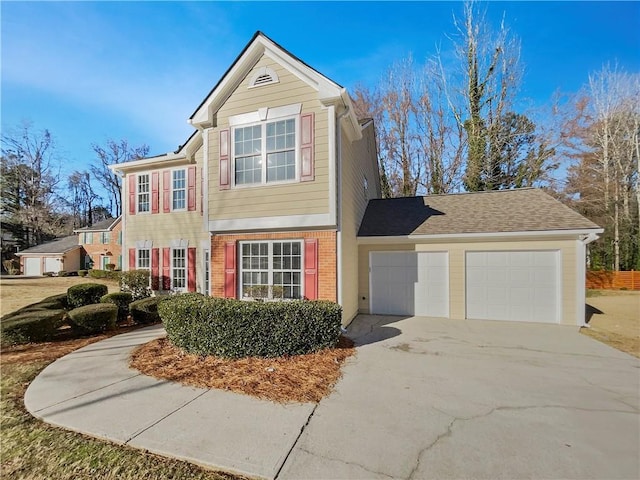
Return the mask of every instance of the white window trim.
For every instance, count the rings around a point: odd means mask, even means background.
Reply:
[[[300,245],[300,256],[301,262],[299,272],[300,270],[300,299],[304,298],[305,288],[304,278],[305,266],[305,262],[304,239],[294,238],[282,238],[284,239],[261,240],[240,241],[238,246],[237,263],[238,261],[237,269],[238,273],[236,282],[237,294],[237,298],[242,299],[242,286],[243,282],[242,277],[244,270],[242,266],[242,245],[253,244],[268,243],[268,249],[267,253],[268,261],[268,267],[267,269],[269,282],[267,286],[273,286],[273,275],[274,271],[273,266],[273,243],[287,243],[298,242]],[[298,271],[293,269],[290,271]]]
[[[232,188],[253,188],[296,183],[300,182],[300,119],[300,115],[290,115],[273,119],[269,119],[245,124],[237,125],[231,128],[230,135],[231,159],[231,184]],[[266,134],[266,125],[269,123],[288,120],[292,118],[295,122],[295,143],[294,147],[295,163],[295,178],[288,180],[267,182],[267,167]],[[236,128],[252,127],[257,125],[261,126],[261,162],[262,166],[260,183],[242,184],[236,184],[235,177],[236,156],[235,155],[235,132]]]
[[[152,196],[151,185],[151,173],[141,173],[136,175],[136,195],[135,199],[136,205],[136,214],[151,214],[151,205],[152,201],[151,196]],[[148,196],[148,210],[144,211],[140,211],[140,194],[141,196],[140,187],[140,177],[145,176],[147,177],[148,192],[146,192]]]
[[[187,211],[188,195],[188,173],[186,168],[175,168],[170,170],[170,207],[170,212],[176,212]],[[174,175],[173,177],[175,171],[184,171],[184,180],[185,184],[184,189],[184,208],[174,208]]]
[[[138,269],[151,270],[151,248],[136,248],[136,263],[135,268]],[[148,252],[148,256],[149,266],[147,267],[141,267],[140,264],[140,251],[144,251]]]
[[[176,292],[187,292],[188,288],[188,248],[185,246],[176,246],[171,248],[170,259],[170,271],[171,287],[171,291]],[[174,287],[174,252],[181,249],[184,253],[184,287]]]

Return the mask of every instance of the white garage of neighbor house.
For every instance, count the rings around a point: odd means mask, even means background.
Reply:
[[[82,248],[78,243],[78,235],[72,235],[29,248],[17,253],[17,255],[20,259],[20,265],[21,273],[26,276],[38,276],[42,275],[46,272],[52,272],[56,274],[60,271],[76,271],[80,269],[80,264]]]
[[[585,245],[598,238],[601,228],[541,190],[535,189],[512,190],[376,200],[369,201],[358,235],[359,253],[359,310],[364,313],[396,315],[417,315],[459,319],[519,321],[583,325],[585,320]]]

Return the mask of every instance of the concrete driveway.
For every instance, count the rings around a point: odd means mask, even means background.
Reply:
[[[535,324],[371,316],[359,316],[348,331],[359,345],[357,356],[349,360],[334,393],[318,404],[279,405],[224,391],[196,389],[153,379],[128,368],[128,355],[134,347],[164,333],[159,326],[114,337],[79,350],[51,364],[31,383],[24,400],[28,410],[45,421],[105,439],[212,467],[270,479],[355,479],[542,478],[591,479],[640,479],[640,361],[580,334],[577,328]]]
[[[460,321],[415,317],[411,318],[360,316],[349,331],[360,345],[357,356],[347,367],[335,393],[320,403],[281,471],[280,478],[359,478],[438,479],[453,478],[520,479],[525,478],[640,479],[640,361],[580,334],[576,327],[504,322]]]

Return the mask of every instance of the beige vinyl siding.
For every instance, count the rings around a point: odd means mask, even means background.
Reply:
[[[203,150],[202,145],[194,154],[196,170],[195,194],[196,204],[196,211],[178,211],[163,213],[163,205],[164,171],[172,171],[178,169],[187,169],[194,163],[186,163],[169,167],[163,166],[161,158],[156,165],[149,165],[128,174],[123,180],[123,215],[124,219],[123,260],[123,267],[128,264],[128,249],[136,247],[136,242],[149,240],[153,242],[153,248],[161,248],[170,247],[173,240],[188,240],[189,247],[196,247],[198,251],[196,271],[198,272],[198,283],[201,283],[201,242],[209,240],[208,232],[204,227],[204,221],[201,211],[201,181],[203,161]],[[136,175],[140,173],[148,173],[151,179],[151,172],[159,172],[159,213],[137,213],[133,215],[129,215],[128,175]]]
[[[455,319],[465,319],[466,315],[465,288],[465,251],[506,251],[529,250],[559,250],[561,261],[561,277],[560,291],[561,303],[560,324],[577,325],[577,309],[576,301],[578,281],[585,281],[576,279],[576,240],[536,240],[534,241],[509,241],[433,243],[369,245],[360,245],[358,254],[359,260],[358,276],[359,302],[359,312],[364,313],[369,313],[369,252],[376,251],[449,251],[449,274],[450,318]]]
[[[372,125],[364,131],[361,141],[350,142],[346,134],[342,132],[341,144],[342,154],[341,170],[342,180],[342,193],[341,206],[342,220],[341,224],[342,238],[342,294],[343,322],[348,323],[358,312],[359,307],[358,296],[358,256],[357,233],[369,199],[376,198],[380,195],[376,185],[374,173],[376,167],[375,144],[372,155],[371,146],[373,130]],[[369,187],[365,193],[364,179],[366,175]]]
[[[209,220],[214,220],[296,215],[324,214],[329,212],[329,165],[328,136],[328,112],[317,99],[317,92],[267,56],[263,56],[245,78],[216,114],[217,126],[210,130],[208,141],[209,173]],[[219,190],[219,130],[229,128],[228,117],[253,112],[265,107],[272,108],[301,103],[303,113],[315,112],[315,180],[308,182],[299,182],[276,185],[247,186],[223,190]],[[255,70],[265,66],[272,68],[279,76],[279,83],[251,88],[247,88],[248,80]],[[233,161],[230,157],[230,167]]]

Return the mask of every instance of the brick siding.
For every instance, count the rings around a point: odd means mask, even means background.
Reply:
[[[309,238],[314,238],[318,240],[318,299],[337,301],[336,250],[336,231],[296,231],[290,232],[213,235],[211,247],[211,274],[212,296],[217,297],[224,297],[224,247],[227,242],[271,240],[278,240],[282,239],[299,240]]]

